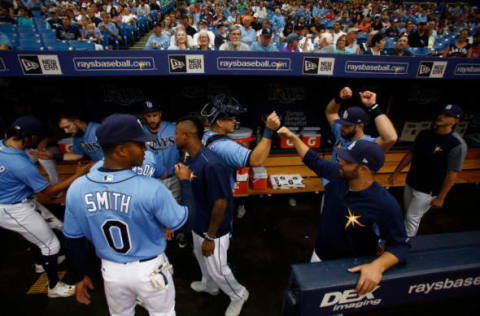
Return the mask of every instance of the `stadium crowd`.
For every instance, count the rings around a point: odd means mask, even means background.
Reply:
[[[338,54],[357,54],[374,55],[466,57],[478,58],[480,54],[480,16],[478,8],[468,3],[455,2],[449,3],[440,1],[432,3],[404,4],[400,1],[342,1],[280,0],[266,1],[244,0],[233,1],[223,0],[194,1],[144,0],[68,0],[62,1],[30,0],[3,0],[0,15],[0,44],[3,49],[22,49],[75,50],[128,48],[153,28],[153,32],[148,39],[145,49],[193,50],[218,50],[308,52]]]

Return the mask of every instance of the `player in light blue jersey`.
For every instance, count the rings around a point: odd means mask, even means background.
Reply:
[[[394,127],[387,115],[383,113],[376,99],[376,93],[369,91],[360,92],[360,97],[361,101],[367,110],[367,112],[359,107],[350,107],[343,112],[342,117],[339,114],[340,108],[342,104],[353,96],[353,92],[349,87],[345,87],[340,91],[339,95],[331,100],[327,106],[325,113],[327,119],[331,127],[335,139],[335,143],[332,152],[332,162],[337,162],[336,153],[337,148],[346,148],[354,141],[360,139],[375,142],[386,152],[394,145],[398,137]],[[369,117],[372,117],[380,137],[374,138],[364,133],[364,127],[369,121]],[[322,182],[325,187],[328,183],[328,180],[322,178]]]
[[[167,227],[172,230],[176,230],[186,223],[189,215],[188,207],[178,205],[171,193],[161,182],[149,177],[140,176],[131,169],[142,165],[146,148],[145,143],[156,139],[155,135],[145,133],[140,122],[136,117],[126,114],[113,114],[105,119],[95,134],[105,153],[105,160],[101,167],[80,178],[72,184],[67,193],[64,232],[67,248],[72,257],[77,283],[76,297],[79,302],[88,305],[91,299],[86,288],[93,289],[92,281],[84,272],[84,253],[86,238],[94,244],[97,256],[102,259],[102,272],[107,301],[111,315],[133,315],[137,297],[141,298],[150,315],[175,315],[175,291],[171,270],[171,266],[165,253],[166,244],[164,231]],[[182,198],[186,201],[192,201],[190,178],[192,172],[185,166],[180,164],[175,167],[176,176],[182,181]]]
[[[231,187],[234,189],[236,169],[246,167],[255,167],[263,165],[270,152],[272,140],[273,132],[280,127],[280,119],[274,111],[267,117],[266,124],[262,138],[253,150],[247,149],[230,138],[226,134],[234,132],[236,123],[236,117],[245,111],[238,101],[230,96],[221,94],[212,98],[211,102],[205,105],[200,114],[207,119],[210,125],[210,131],[205,132],[202,138],[202,142],[211,150],[221,157],[225,162],[229,168]],[[242,217],[245,213],[245,209],[243,205],[239,205],[237,217]]]
[[[157,158],[153,152],[147,150],[145,153],[145,157],[143,162],[141,166],[136,166],[132,167],[132,171],[138,175],[159,179],[161,174],[157,171],[159,170],[158,165]],[[96,163],[92,166],[91,171],[96,170],[102,167],[104,163],[104,158]]]
[[[79,119],[77,116],[64,115],[60,116],[58,125],[67,134],[71,135],[73,138],[73,153],[57,154],[52,154],[45,150],[31,151],[30,154],[35,157],[41,159],[54,159],[58,161],[66,160],[67,161],[72,161],[81,160],[85,155],[94,161],[100,161],[103,157],[103,152],[100,145],[98,144],[95,133],[100,124],[93,122],[88,123]]]
[[[47,274],[49,282],[48,297],[66,297],[74,294],[74,287],[59,281],[58,275],[57,258],[60,248],[60,243],[52,230],[38,212],[39,205],[34,196],[51,196],[64,190],[77,178],[87,172],[90,166],[78,167],[74,175],[53,185],[49,185],[48,181],[40,174],[37,168],[25,152],[25,148],[30,148],[37,145],[39,140],[38,136],[41,134],[41,122],[32,117],[20,117],[13,123],[12,128],[7,131],[7,138],[0,142],[0,227],[19,233],[30,242],[34,244],[40,249],[42,265]]]

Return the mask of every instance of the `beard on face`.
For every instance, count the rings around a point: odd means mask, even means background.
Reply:
[[[149,129],[151,130],[155,130],[159,128],[160,124],[160,122],[151,122],[153,123],[148,123]]]
[[[349,140],[353,139],[356,134],[356,130],[355,129],[353,130],[352,131],[348,133],[344,133],[344,135],[342,132],[342,137]]]

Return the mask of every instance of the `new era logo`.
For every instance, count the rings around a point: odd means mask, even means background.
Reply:
[[[418,73],[417,75],[420,77],[429,77],[431,73],[433,66],[433,62],[421,62],[419,66]]]
[[[317,58],[310,58],[306,57],[308,58],[304,58],[304,67],[303,72],[306,74],[317,74],[318,70],[319,59]]]
[[[21,64],[24,74],[42,74],[42,70],[40,66],[40,62],[39,61],[38,56],[30,55],[32,56],[19,56]]]
[[[169,60],[169,68],[170,72],[179,73],[185,73],[187,72],[186,63],[186,57],[184,56],[168,56]]]

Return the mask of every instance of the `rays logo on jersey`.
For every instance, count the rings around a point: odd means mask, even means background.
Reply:
[[[157,139],[149,143],[148,144],[149,149],[153,151],[160,151],[165,149],[171,146],[175,146],[175,136],[171,136],[169,137],[161,138],[157,138]]]

